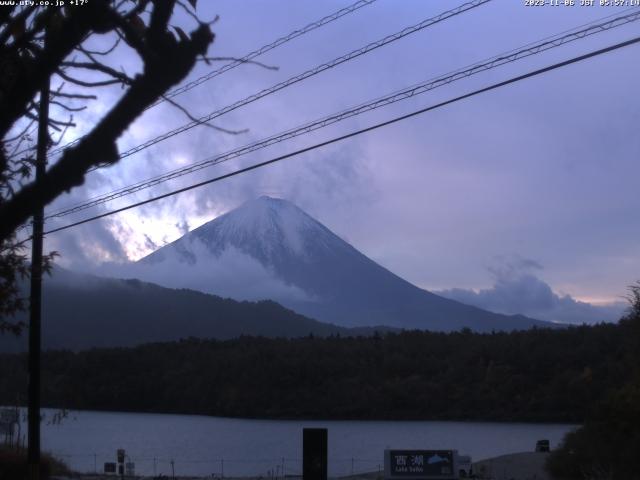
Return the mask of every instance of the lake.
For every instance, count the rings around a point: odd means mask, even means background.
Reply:
[[[269,475],[279,476],[300,474],[302,461],[302,427],[328,427],[329,449],[329,474],[333,476],[383,469],[383,452],[385,448],[456,449],[462,454],[470,454],[474,461],[503,454],[533,450],[537,439],[549,439],[553,448],[574,425],[476,422],[404,421],[293,421],[235,419],[188,415],[121,413],[86,411],[71,411],[59,425],[50,423],[55,410],[46,410],[42,427],[42,447],[68,463],[73,470],[85,472],[102,471],[104,462],[115,462],[117,448],[125,448],[129,461],[135,463],[136,474],[146,475],[171,475],[173,466],[176,475],[220,476]],[[26,432],[26,424],[22,424],[22,432]]]

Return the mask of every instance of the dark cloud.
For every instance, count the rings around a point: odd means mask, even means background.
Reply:
[[[152,251],[156,251],[155,250],[160,247],[146,234],[144,234],[145,242],[145,247]]]
[[[46,237],[45,249],[57,251],[61,256],[55,261],[68,268],[83,270],[107,262],[122,262],[127,261],[127,255],[122,244],[111,230],[111,222],[93,222],[83,225],[78,231],[68,230]]]
[[[200,261],[192,264],[186,262],[172,249],[164,253],[164,262],[150,265],[142,262],[131,263],[105,263],[90,271],[95,274],[117,278],[136,278],[155,283],[170,288],[188,288],[239,300],[259,300],[270,299],[280,301],[307,301],[314,300],[307,293],[295,286],[287,284],[276,276],[271,270],[252,257],[232,247],[227,248],[219,255],[213,255],[207,247],[198,241],[192,241],[189,248]]]
[[[534,272],[543,269],[539,263],[528,259],[517,258],[489,268],[495,280],[494,287],[477,291],[457,288],[435,292],[445,297],[495,312],[509,314],[521,314],[544,320],[572,324],[593,323],[617,321],[623,315],[626,305],[621,302],[604,306],[599,306],[577,300],[568,295],[561,295],[553,291],[548,284],[536,276]]]

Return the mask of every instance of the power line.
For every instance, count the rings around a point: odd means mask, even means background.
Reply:
[[[356,11],[363,7],[373,3],[377,0],[358,0],[357,2],[307,25],[299,30],[295,30],[287,35],[280,38],[249,53],[244,56],[190,82],[165,94],[165,98],[171,98],[190,90],[201,84],[238,66],[248,62],[259,56],[284,44],[296,38],[336,20],[346,15]],[[154,106],[164,101],[164,99],[160,99],[151,106]]]
[[[125,158],[158,143],[237,109],[316,75],[344,63],[352,60],[379,48],[448,19],[489,2],[490,0],[473,0],[457,7],[425,20],[360,48],[315,67],[236,102],[197,119],[182,126],[151,139],[120,154],[119,159]]]
[[[401,101],[484,71],[516,61],[616,27],[640,20],[640,10],[636,10],[634,13],[614,18],[562,36],[549,37],[537,43],[531,43],[520,49],[516,49],[429,80],[332,115],[297,127],[225,153],[213,156],[192,165],[186,166],[114,191],[94,197],[82,203],[49,214],[46,219],[63,217],[137,192],[165,182],[226,161],[322,128],[354,116]]]
[[[228,113],[311,77],[368,53],[381,47],[467,11],[487,3],[492,0],[472,0],[453,9],[445,11],[438,15],[424,20],[416,24],[357,49],[276,84],[268,88],[262,90],[232,104],[226,106],[170,131],[158,136],[121,153],[118,158],[123,159],[160,142],[196,127]],[[93,167],[88,171],[94,171],[100,167]]]
[[[306,26],[299,30],[296,30],[285,36],[246,55],[240,59],[234,61],[191,82],[183,87],[180,87],[165,95],[166,99],[177,95],[195,87],[194,83],[200,84],[240,65],[289,41],[335,20],[364,6],[369,5],[378,0],[360,0],[355,3]],[[57,148],[50,150],[49,155],[53,156],[70,147],[80,142],[85,136],[81,136]],[[32,146],[24,149],[13,155],[19,156],[30,151],[36,147]],[[148,108],[163,102],[165,99],[161,99]],[[600,21],[615,15],[613,14],[600,19]],[[633,10],[632,7],[622,12]]]
[[[402,121],[483,93],[490,91],[579,62],[640,42],[640,36],[635,38],[619,43],[530,72],[471,92],[437,104],[349,133],[299,150],[222,175],[145,200],[60,227],[45,232],[45,234],[51,234],[77,226],[131,209],[210,184],[275,163],[362,134]],[[20,243],[27,242],[28,238]]]
[[[192,89],[199,85],[239,66],[245,64],[262,55],[288,42],[319,28],[335,21],[344,16],[354,12],[364,7],[372,4],[378,0],[359,0],[352,4],[290,33],[245,55],[242,57],[231,62],[165,94],[164,97],[158,100],[147,108],[147,110],[163,102],[168,98],[174,97]],[[52,155],[56,154],[69,147],[79,143],[83,137],[80,137],[70,142],[49,152]],[[26,153],[27,149],[19,153]]]

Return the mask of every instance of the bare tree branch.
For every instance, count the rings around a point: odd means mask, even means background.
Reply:
[[[60,144],[66,133],[71,126],[71,124],[67,126],[65,126],[65,127],[62,132],[61,132],[57,141],[55,141],[52,139],[50,140],[52,145],[54,145],[56,146]],[[72,123],[73,119],[73,118],[72,115],[70,120]],[[82,107],[85,108],[87,107]]]
[[[56,105],[66,110],[67,111],[73,112],[77,112],[85,110],[88,107],[85,105],[81,107],[71,107],[55,100],[50,100],[49,103],[53,105]]]
[[[48,120],[50,124],[52,127],[56,125],[67,127],[75,127],[76,125],[71,120],[67,122],[58,120],[53,118],[49,118]]]
[[[147,55],[147,50],[140,34],[132,25],[131,21],[114,14],[113,17],[113,21],[117,24],[118,28],[115,33],[131,47],[136,50],[139,55],[144,59]]]
[[[81,62],[70,61],[66,62],[62,62],[60,66],[74,68],[98,71],[106,74],[112,77],[122,83],[127,85],[131,84],[132,80],[129,76],[106,65],[96,62],[98,61],[88,62]],[[77,84],[78,80],[74,79],[69,81]],[[73,77],[67,77],[60,75],[63,78],[67,79]],[[92,86],[102,86],[93,84]],[[60,74],[61,70],[56,73]],[[90,85],[82,85],[86,87]]]
[[[279,70],[279,66],[274,66],[268,65],[258,61],[250,60],[246,60],[241,58],[231,57],[202,57],[197,60],[200,61],[204,61],[208,63],[210,62],[223,61],[241,62],[242,63],[255,65],[266,69],[275,71]]]
[[[102,81],[93,82],[81,80],[70,76],[60,69],[57,69],[55,73],[65,80],[76,85],[87,87],[98,87],[111,85],[123,83],[121,79],[114,79]]]
[[[99,51],[91,50],[81,46],[78,47],[78,49],[87,54],[99,56],[105,56],[111,53],[117,48],[121,41],[122,40],[118,37],[115,41],[113,45],[107,49],[103,51]]]
[[[18,33],[21,29],[23,35],[26,31],[26,19],[36,10],[36,6],[32,5],[25,8],[18,14],[12,18],[10,22],[6,23],[5,27],[0,34],[0,45],[5,45],[11,36],[14,36],[14,39],[20,35]]]
[[[9,61],[15,79],[8,85],[3,87],[12,93],[8,95],[0,91],[0,138],[4,137],[15,121],[22,116],[28,102],[34,98],[45,79],[50,77],[60,64],[91,31],[98,33],[108,31],[109,25],[105,20],[111,11],[110,4],[107,0],[97,0],[86,3],[82,8],[69,9],[66,16],[60,19],[60,23],[53,28],[49,28],[48,41],[43,51],[39,54],[32,57],[11,57],[10,53],[2,58],[3,62]]]
[[[146,108],[152,104],[170,88],[180,82],[195,65],[197,58],[205,56],[209,45],[215,37],[207,25],[201,24],[189,35],[188,39],[177,40],[167,29],[175,1],[163,0],[154,2],[149,26],[139,34],[134,31],[134,27],[110,8],[102,8],[98,25],[84,18],[76,19],[79,23],[86,22],[87,30],[77,28],[72,38],[75,42],[72,48],[50,46],[48,41],[44,53],[55,53],[56,63],[40,56],[40,61],[45,61],[53,67],[46,71],[52,72],[58,70],[64,59],[60,57],[61,50],[68,55],[92,28],[101,34],[116,29],[122,31],[128,44],[135,43],[133,47],[141,56],[144,63],[144,71],[133,79],[129,87],[117,103],[98,123],[94,128],[75,145],[64,150],[58,161],[49,169],[38,183],[33,182],[25,186],[5,202],[0,203],[0,239],[7,239],[17,227],[27,221],[32,212],[33,206],[39,204],[47,204],[63,192],[83,183],[85,175],[89,169],[95,166],[114,163],[118,160],[116,141],[123,132]],[[8,112],[0,111],[0,134],[2,130],[3,113],[7,123],[11,117]],[[97,0],[87,5],[108,5]],[[63,72],[61,78],[73,78]],[[87,9],[73,9],[76,14]],[[91,86],[97,82],[81,82]],[[16,115],[24,115],[24,110]]]
[[[96,95],[81,94],[75,93],[61,92],[57,92],[55,93],[51,93],[52,98],[53,97],[58,97],[74,99],[82,99],[93,100],[98,99]]]
[[[18,276],[21,269],[26,272],[26,260],[20,249],[26,240],[16,243],[15,236],[16,229],[26,224],[36,208],[46,205],[62,193],[84,182],[85,176],[93,167],[112,164],[119,160],[116,141],[134,120],[167,91],[185,78],[200,57],[206,57],[208,48],[214,38],[209,26],[198,21],[196,29],[188,35],[179,28],[178,39],[167,29],[177,0],[139,0],[128,3],[109,0],[91,0],[80,8],[61,9],[42,7],[16,9],[10,6],[0,9],[0,20],[6,29],[0,31],[0,187],[0,333],[5,331],[20,332],[22,325],[2,321],[5,312],[14,312],[24,307],[19,295]],[[23,144],[31,141],[30,133],[38,116],[33,109],[43,83],[58,74],[62,80],[58,88],[50,93],[51,104],[69,112],[84,111],[86,102],[98,97],[81,89],[117,84],[123,85],[123,94],[115,104],[83,137],[61,150],[61,155],[36,182],[31,180],[33,168],[33,147],[15,153]],[[142,72],[133,78],[111,66],[105,59],[119,46],[132,49],[138,54],[143,65]],[[49,133],[48,145],[59,144],[75,121],[71,115],[68,120],[49,118],[50,132],[58,131],[56,142]],[[116,34],[115,41],[104,50],[93,50],[82,45],[95,34]],[[62,90],[67,83],[82,87],[75,90]],[[184,108],[171,101],[192,120],[193,117]],[[206,126],[229,133],[238,133],[210,125]],[[12,155],[7,157],[7,146],[13,147]],[[9,132],[19,133],[7,139]],[[74,51],[78,52],[79,59],[73,58]]]
[[[197,22],[197,24],[203,23],[201,21],[189,6],[188,6],[181,0],[177,0],[177,5],[178,5],[182,8],[185,13]]]
[[[26,127],[13,137],[12,137],[2,140],[2,143],[7,144],[12,142],[18,140],[24,136],[28,130],[32,127],[35,122],[36,121],[32,119],[27,125]]]
[[[205,121],[200,120],[192,115],[190,113],[188,110],[170,98],[162,94],[162,98],[181,111],[188,119],[201,125],[206,126],[215,130],[225,133],[235,135],[245,133],[249,131],[248,129],[238,130],[231,130],[227,129],[217,126]]]
[[[130,10],[130,11],[123,14],[123,17],[128,20],[132,18],[134,16],[140,15],[142,12],[146,11],[147,6],[151,3],[150,0],[139,0],[136,6]]]

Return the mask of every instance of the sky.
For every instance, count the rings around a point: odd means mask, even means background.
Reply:
[[[418,286],[494,310],[512,313],[563,311],[569,322],[593,306],[596,318],[619,317],[628,285],[640,279],[640,198],[636,192],[640,168],[639,102],[640,46],[636,45],[510,85],[264,168],[47,237],[44,248],[61,252],[60,264],[69,268],[99,271],[101,264],[136,260],[194,228],[264,193],[290,200],[375,261]],[[46,209],[50,212],[209,157],[587,23],[626,11],[619,7],[555,6],[532,7],[519,0],[495,0],[425,29],[218,118],[213,124],[246,133],[227,134],[202,125],[122,160],[118,165],[90,173],[85,184],[58,199]],[[248,64],[232,70],[176,98],[194,116],[204,115],[462,3],[450,0],[380,0],[257,58],[276,70]],[[50,229],[305,147],[554,63],[639,35],[640,22],[635,22],[442,87],[432,91],[132,195],[97,208],[48,223]],[[199,1],[198,15],[205,20],[220,16],[213,28],[216,38],[208,54],[213,57],[239,57],[352,3],[348,1]],[[121,152],[189,121],[181,112],[166,103],[145,112],[118,142]],[[123,93],[119,88],[105,88],[87,111],[77,117],[78,127],[67,140],[89,129]],[[133,74],[140,66],[134,54],[121,46],[113,54],[112,62]],[[200,76],[225,62],[200,63],[186,81]],[[178,12],[174,23],[192,29],[189,19]],[[93,38],[93,45],[109,45],[109,38]]]

